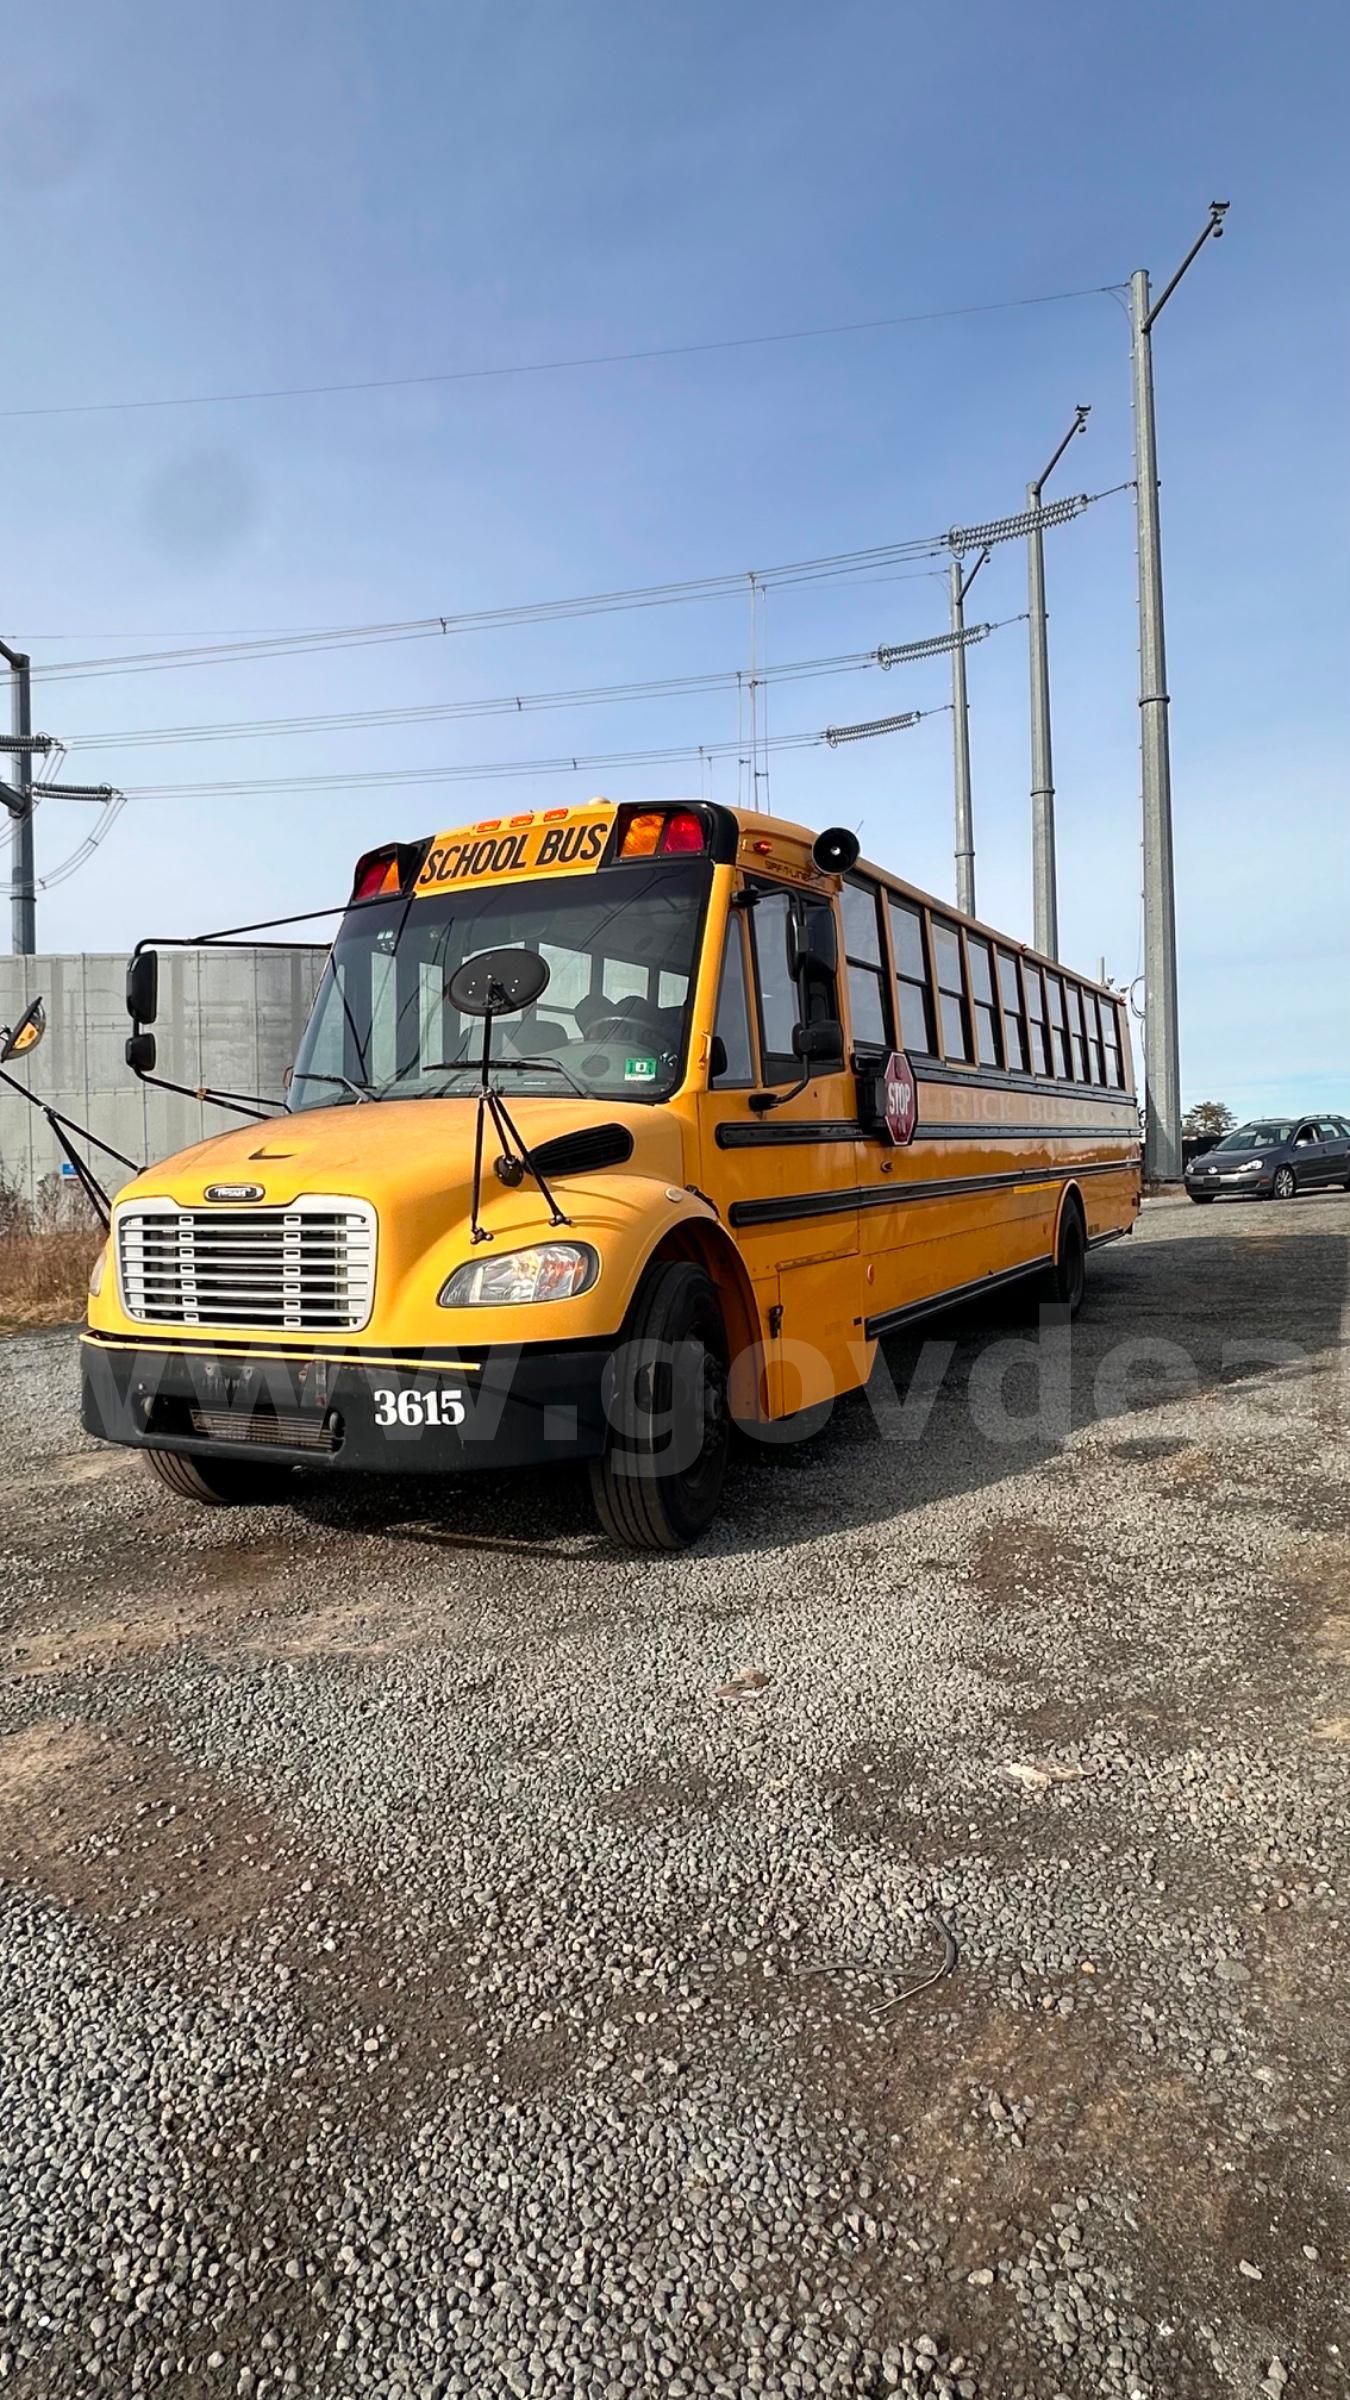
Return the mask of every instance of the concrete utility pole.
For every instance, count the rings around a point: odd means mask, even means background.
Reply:
[[[0,654],[11,670],[12,702],[12,735],[0,737],[0,756],[14,755],[13,784],[0,778],[0,801],[13,819],[13,864],[11,876],[12,947],[15,955],[33,955],[36,950],[36,887],[33,814],[32,758],[60,747],[50,735],[33,735],[31,728],[31,658],[0,641]],[[42,786],[43,797],[108,803],[117,795],[110,786],[79,786],[48,783]]]
[[[983,548],[967,575],[960,560],[953,557],[949,569],[951,630],[955,638],[952,649],[956,899],[958,908],[968,914],[975,914],[975,861],[971,785],[968,700],[964,634],[964,601],[978,573],[990,556],[989,548]]]
[[[3,793],[14,822],[11,885],[12,946],[16,955],[33,955],[36,947],[35,910],[35,868],[32,800],[30,658],[0,642],[0,652],[11,668],[12,726],[15,753],[14,786]]]
[[[1139,603],[1139,687],[1143,837],[1145,1022],[1145,1172],[1152,1178],[1176,1181],[1182,1174],[1182,1152],[1173,841],[1159,503],[1151,343],[1152,326],[1207,240],[1221,235],[1228,202],[1211,202],[1209,221],[1156,302],[1151,305],[1148,271],[1136,270],[1129,279],[1136,472]]]
[[[1032,519],[1028,537],[1029,639],[1031,719],[1031,779],[1034,945],[1045,957],[1059,958],[1053,776],[1042,510],[1042,490],[1074,437],[1084,431],[1091,407],[1079,403],[1074,421],[1039,478],[1027,485],[1027,500]]]

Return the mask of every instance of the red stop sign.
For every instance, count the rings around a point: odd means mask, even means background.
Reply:
[[[881,1104],[886,1130],[892,1145],[903,1146],[910,1142],[917,1122],[917,1085],[907,1054],[903,1050],[890,1055],[882,1072],[881,1089]]]

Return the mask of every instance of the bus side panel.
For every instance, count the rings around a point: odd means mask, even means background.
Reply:
[[[1026,1086],[1012,1093],[920,1077],[918,1127],[910,1147],[891,1151],[869,1144],[864,1154],[863,1246],[868,1278],[868,1314],[880,1314],[1036,1265],[1053,1256],[1060,1199],[1066,1182],[1076,1181],[1082,1193],[1089,1237],[1130,1226],[1137,1206],[1137,1120],[1123,1095],[1065,1097]]]

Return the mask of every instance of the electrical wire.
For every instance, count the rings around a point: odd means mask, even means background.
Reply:
[[[782,331],[508,364],[343,381],[125,399],[38,404],[0,410],[0,421],[123,413],[262,402],[489,381],[792,344],[1061,303],[1113,294],[1125,287],[1109,284],[1038,295]]]
[[[624,683],[495,696],[483,699],[408,704],[404,706],[274,718],[253,718],[85,733],[69,737],[68,748],[77,750],[159,746],[333,731],[380,729],[395,725],[524,714],[563,708],[656,700],[710,691],[735,689],[745,681],[744,670],[730,669]],[[861,651],[758,667],[753,680],[759,685],[841,675],[904,663],[917,652],[927,656],[952,647],[955,637],[947,632],[917,644],[883,645],[880,650]],[[964,629],[966,646],[998,629],[993,623]]]
[[[685,761],[705,762],[744,755],[744,739],[710,743],[674,745],[649,749],[439,766],[198,783],[128,786],[120,797],[136,801],[243,797],[368,789],[417,784],[506,781],[610,767],[628,768]],[[769,740],[775,752],[822,746],[828,738],[824,730],[774,735]],[[913,711],[905,722],[916,723],[923,717],[947,711]],[[878,721],[878,729],[895,721]]]
[[[705,577],[475,611],[311,630],[296,634],[65,661],[33,672],[33,682],[42,684],[340,650],[668,606],[724,597],[744,592],[747,570]],[[948,553],[951,534],[941,533],[753,570],[758,585],[767,588],[874,577],[876,569]],[[1078,513],[1127,486],[1122,483],[1107,492],[1080,495]]]

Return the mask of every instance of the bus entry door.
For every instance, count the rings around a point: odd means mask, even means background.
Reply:
[[[839,1026],[837,975],[817,912],[832,911],[831,904],[772,885],[744,886],[754,896],[728,914],[720,983],[714,1070],[701,1109],[702,1186],[735,1236],[767,1326],[764,1397],[770,1417],[794,1414],[857,1384],[862,1282],[859,1236],[859,1142],[853,1081],[824,1029]],[[813,1026],[818,1055],[802,1057],[798,1035]]]

